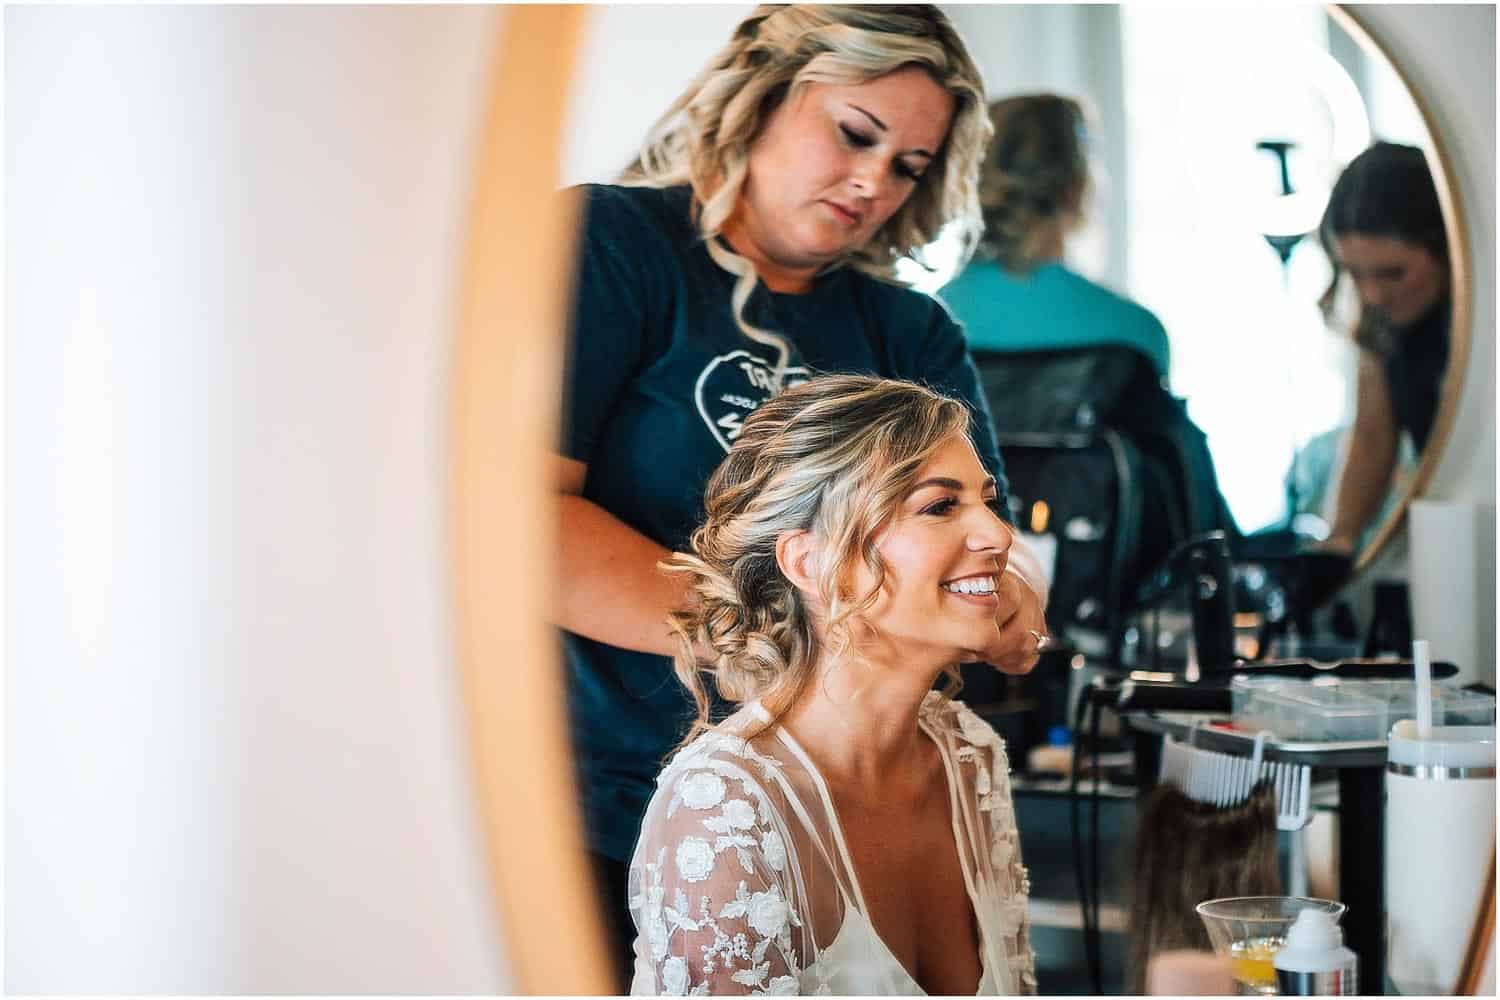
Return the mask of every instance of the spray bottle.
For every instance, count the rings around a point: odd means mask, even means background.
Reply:
[[[1344,945],[1341,931],[1332,915],[1322,909],[1310,908],[1299,912],[1287,932],[1283,946],[1274,956],[1278,993],[1282,995],[1357,995],[1357,955]]]

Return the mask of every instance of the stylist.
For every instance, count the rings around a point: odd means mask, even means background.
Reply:
[[[1351,161],[1334,186],[1318,234],[1333,266],[1332,280],[1322,302],[1326,315],[1332,313],[1339,284],[1347,274],[1358,296],[1359,314],[1352,335],[1359,349],[1354,425],[1337,495],[1333,525],[1324,546],[1348,552],[1356,551],[1363,533],[1386,499],[1396,467],[1401,435],[1408,435],[1418,455],[1427,445],[1436,416],[1450,346],[1451,292],[1448,246],[1442,212],[1433,179],[1420,148],[1379,141]]]
[[[628,860],[661,762],[685,734],[696,712],[672,672],[667,615],[687,600],[683,584],[656,568],[702,518],[704,486],[750,412],[778,392],[819,372],[865,373],[922,382],[967,403],[981,460],[1004,490],[1004,477],[985,402],[960,329],[935,300],[899,284],[894,270],[952,222],[971,244],[980,226],[975,182],[988,135],[981,76],[947,18],[931,5],[893,6],[763,6],[756,9],[655,126],[619,185],[587,186],[557,477],[561,503],[560,580],[555,622],[564,630],[571,717],[587,837],[624,988],[634,933],[625,896]],[[1024,673],[1037,662],[1046,589],[1033,557],[1017,544],[1001,577],[999,610],[985,659],[1004,672]]]

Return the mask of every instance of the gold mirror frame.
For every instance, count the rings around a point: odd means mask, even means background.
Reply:
[[[578,6],[522,5],[504,7],[480,147],[462,280],[452,370],[450,535],[456,644],[492,899],[501,922],[497,950],[508,958],[516,991],[529,994],[601,994],[610,989],[611,977],[585,850],[572,770],[563,676],[548,606],[556,584],[551,459],[557,429],[567,288],[576,233],[576,205],[555,195],[565,115],[586,9]],[[1450,358],[1431,438],[1396,508],[1357,558],[1356,573],[1368,568],[1404,521],[1407,506],[1431,481],[1454,425],[1470,354],[1472,314],[1470,248],[1454,172],[1434,115],[1401,67],[1351,10],[1332,4],[1328,12],[1348,34],[1385,58],[1412,97],[1430,137],[1437,191],[1448,228],[1453,304]],[[524,142],[527,157],[506,155]]]
[[[571,763],[563,674],[550,608],[556,584],[554,495],[550,457],[556,448],[567,293],[576,237],[577,205],[556,195],[565,114],[586,8],[524,5],[503,8],[475,177],[452,370],[450,535],[458,657],[492,898],[500,923],[499,954],[507,957],[515,991],[530,994],[597,994],[609,992],[612,984],[584,843]]]
[[[1454,169],[1434,113],[1405,70],[1350,7],[1333,4],[1328,7],[1329,16],[1356,42],[1383,58],[1409,94],[1420,115],[1430,141],[1429,164],[1444,217],[1448,241],[1452,307],[1449,356],[1432,430],[1411,478],[1402,491],[1392,512],[1381,522],[1372,539],[1358,551],[1353,572],[1356,576],[1371,566],[1405,522],[1411,500],[1421,496],[1432,479],[1445,452],[1456,418],[1469,362],[1472,334],[1472,260],[1465,218]]]

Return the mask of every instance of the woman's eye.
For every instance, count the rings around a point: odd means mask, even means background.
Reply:
[[[840,125],[840,129],[846,141],[855,147],[866,148],[874,144],[873,138],[866,134],[857,131],[846,125]]]
[[[945,515],[953,509],[956,505],[956,501],[951,498],[945,498],[935,502],[924,509],[922,513],[930,515],[939,516]]]
[[[1005,505],[998,496],[986,499],[985,503],[996,515],[1004,519],[1008,512]]]
[[[897,175],[902,178],[913,183],[919,182],[922,178],[925,171],[916,170],[901,161],[896,161],[894,169]]]

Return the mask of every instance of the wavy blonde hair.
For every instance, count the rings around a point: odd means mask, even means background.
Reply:
[[[622,173],[620,184],[652,187],[691,186],[695,223],[713,260],[737,278],[730,302],[736,323],[749,338],[778,350],[778,377],[787,364],[789,349],[782,337],[748,323],[743,312],[759,278],[750,262],[717,239],[737,205],[747,173],[749,151],[772,111],[808,83],[857,85],[909,66],[918,66],[955,98],[955,111],[945,142],[907,200],[869,241],[841,262],[885,281],[896,282],[896,261],[908,258],[930,269],[920,252],[949,224],[957,225],[965,261],[979,235],[978,170],[990,132],[982,76],[949,19],[933,5],[762,5],[737,26],[728,44],[716,54],[648,132],[638,158]]]
[[[923,464],[944,444],[969,432],[971,416],[964,404],[912,383],[851,374],[819,377],[785,391],[755,410],[707,486],[705,520],[690,538],[689,552],[676,552],[659,567],[689,578],[689,605],[668,618],[680,642],[673,668],[697,705],[698,716],[687,741],[710,726],[705,674],[711,676],[721,696],[736,703],[758,698],[775,720],[797,699],[824,650],[838,656],[850,647],[854,627],[874,631],[863,619],[885,586],[887,575],[874,541],[911,489]],[[816,586],[826,617],[817,622],[803,594],[780,572],[776,551],[778,536],[788,531],[811,531],[826,553]],[[861,561],[876,581],[864,595],[848,593],[849,575]],[[712,652],[706,664],[695,655],[695,646]]]

